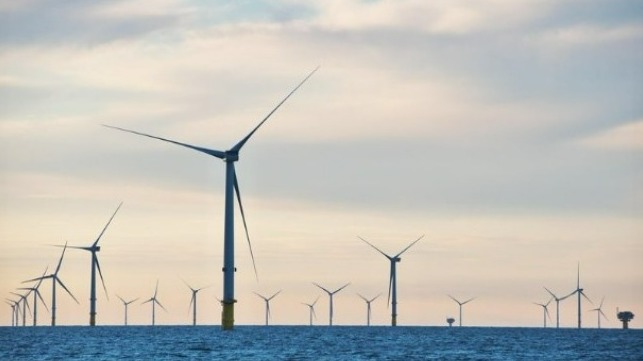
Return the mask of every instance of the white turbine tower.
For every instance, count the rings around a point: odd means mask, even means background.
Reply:
[[[400,262],[401,260],[400,256],[416,243],[424,237],[424,234],[417,239],[411,243],[405,248],[400,252],[394,256],[390,256],[367,241],[363,238],[358,236],[360,239],[376,250],[387,258],[390,262],[390,268],[389,285],[388,298],[387,305],[389,301],[392,307],[391,322],[392,327],[397,325],[397,286],[396,263]]]
[[[90,289],[90,313],[89,326],[95,326],[96,322],[96,269],[98,271],[106,296],[109,299],[97,255],[101,248],[98,243],[123,203],[121,202],[105,226],[91,246],[85,247],[73,246],[69,246],[69,248],[78,249],[88,251],[91,253]]]
[[[246,136],[229,150],[223,151],[196,146],[131,130],[107,125],[103,126],[167,142],[194,150],[223,160],[226,165],[224,230],[223,293],[222,329],[227,330],[232,330],[234,326],[234,304],[236,300],[234,296],[234,274],[236,270],[234,262],[234,195],[235,191],[253,263],[255,274],[257,274],[255,263],[242,204],[234,163],[239,160],[239,153],[245,144],[252,136],[288,98],[308,80],[319,67],[317,67],[302,81]]]
[[[607,318],[605,314],[603,313],[602,308],[604,300],[604,297],[603,297],[598,308],[592,309],[591,308],[590,312],[597,312],[597,316],[598,320],[597,321],[598,329],[602,328],[601,327],[601,316],[603,316],[607,321]]]
[[[461,328],[462,324],[462,306],[470,302],[476,298],[471,298],[466,301],[462,302],[461,302],[452,296],[450,295],[447,296],[449,297],[457,303],[458,303],[459,307],[459,325]]]
[[[571,293],[561,298],[559,298],[551,291],[545,287],[544,288],[552,297],[555,300],[556,304],[556,328],[559,328],[559,305],[560,301],[562,301],[566,299],[574,294],[574,292]]]
[[[348,283],[334,291],[330,291],[327,289],[318,284],[313,282],[314,285],[321,289],[328,294],[329,298],[329,326],[333,326],[333,296],[349,285],[351,283]]]
[[[314,302],[310,304],[306,303],[301,303],[304,305],[308,306],[309,308],[309,325],[312,326],[313,326],[313,317],[316,318],[316,313],[315,315],[314,307],[319,299],[319,297],[317,297]]]
[[[381,295],[382,294],[379,294],[376,296],[370,299],[368,299],[362,295],[358,293],[358,296],[363,299],[366,303],[367,307],[367,326],[370,326],[371,312],[371,303]]]
[[[38,299],[40,299],[44,307],[48,310],[47,306],[43,299],[39,290],[40,286],[47,271],[47,267],[41,276],[38,280],[35,286],[31,287],[23,288],[18,288],[21,290],[28,290],[29,292],[34,294],[33,307],[33,326],[37,326],[37,309]]]
[[[56,326],[56,284],[58,284],[73,298],[76,303],[80,303],[64,284],[58,276],[67,246],[67,244],[65,244],[60,258],[54,273],[40,277],[25,281],[22,283],[32,282],[37,280],[50,278],[52,281],[52,293],[51,312],[52,318],[51,322],[51,326]]]
[[[122,301],[124,308],[124,325],[127,326],[128,324],[128,305],[138,300],[140,298],[137,298],[133,300],[127,301],[121,297],[117,295],[118,298]]]
[[[271,315],[270,310],[270,301],[283,291],[281,290],[280,290],[268,298],[256,292],[254,292],[257,296],[263,299],[265,303],[265,325],[268,326],[269,324],[269,319]]]
[[[151,301],[152,307],[152,326],[155,326],[155,305],[158,304],[163,310],[167,312],[167,311],[157,298],[159,281],[157,279],[157,281],[154,294],[151,298],[141,304],[150,303]]]
[[[540,303],[535,303],[534,301],[534,304],[539,306],[543,308],[543,318],[544,326],[542,327],[546,328],[547,326],[547,318],[551,319],[548,310],[548,306],[551,302],[553,299],[554,298],[550,298],[550,299],[548,302],[544,304]]]

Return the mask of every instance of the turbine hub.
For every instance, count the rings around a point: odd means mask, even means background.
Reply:
[[[229,162],[233,162],[238,161],[239,157],[238,151],[235,151],[229,150],[225,152],[225,157],[224,161]]]

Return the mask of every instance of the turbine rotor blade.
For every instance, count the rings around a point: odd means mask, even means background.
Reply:
[[[259,297],[263,299],[264,301],[268,301],[268,299],[262,295],[256,292],[252,292],[254,293]]]
[[[258,274],[257,270],[253,251],[250,239],[244,211],[241,199],[239,187],[235,169],[234,167],[234,163],[230,163],[234,173],[234,187],[241,214],[245,232],[251,257],[255,275],[258,282]]]
[[[339,292],[343,289],[347,287],[350,283],[350,282],[346,284],[333,292],[331,293],[335,294]]]
[[[167,312],[167,310],[155,297],[154,302],[157,304],[164,310]]]
[[[394,277],[393,270],[392,266],[391,265],[389,280],[388,296],[387,303],[387,308],[388,308],[391,302],[391,300],[392,286]]]
[[[43,298],[38,290],[36,288],[36,293],[37,297],[41,300],[41,302],[47,311],[49,312],[49,310]]]
[[[476,298],[472,298],[462,303],[462,305],[463,305],[470,302]]]
[[[363,238],[359,236],[357,237],[380,253],[390,260],[392,260],[393,257],[392,257],[388,255],[378,248]]]
[[[450,295],[447,296],[449,297],[453,300],[460,305],[462,305],[462,303],[452,296]]]
[[[268,301],[272,300],[274,298],[283,291],[281,290],[280,290],[274,294],[269,298],[268,297]]]
[[[423,235],[416,240],[410,244],[395,256],[396,258],[398,257],[405,252],[411,247],[419,241],[425,236]]]
[[[157,280],[155,288],[155,290],[153,298],[155,299],[157,295],[158,289],[159,280]]]
[[[196,146],[164,138],[158,137],[143,133],[135,131],[113,126],[102,124],[102,126],[134,134],[144,136],[150,138],[156,139],[174,144],[185,147],[222,159],[225,159],[226,156],[224,152]]]
[[[544,288],[554,299],[558,300],[558,299],[555,294],[545,287]]]
[[[60,258],[55,271],[54,274],[55,275],[57,275],[60,269],[63,259],[67,246],[67,241],[64,246],[63,251]]]
[[[92,246],[92,248],[96,247],[99,241],[108,227],[112,221],[114,217],[120,208],[122,206],[123,202],[121,202],[103,229],[95,241]]]
[[[94,257],[96,265],[101,281],[107,299],[109,300],[109,297],[104,280],[100,266],[100,264],[96,255],[96,253],[92,253],[93,258]]]
[[[324,291],[330,295],[331,293],[330,291],[318,284],[314,282],[313,283],[313,284]]]
[[[57,276],[56,278],[55,276],[54,281],[57,281],[70,296],[75,300],[78,305],[79,303],[79,302],[71,292]]]
[[[592,304],[594,303],[588,298],[583,291],[579,291],[580,294],[588,301]]]
[[[276,106],[251,132],[238,143],[230,150],[238,152],[259,128],[263,125],[282,104],[285,103],[288,98],[293,94],[319,69],[319,65],[310,73]]]

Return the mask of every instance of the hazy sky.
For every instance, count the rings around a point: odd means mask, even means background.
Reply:
[[[99,257],[110,298],[98,292],[98,324],[121,324],[123,308],[117,297],[148,299],[159,279],[159,299],[169,312],[157,312],[157,324],[189,324],[188,306],[191,294],[180,278],[196,287],[211,286],[199,293],[199,323],[219,325],[222,281],[224,162],[187,149],[101,127],[102,122],[215,149],[228,149],[248,133],[306,74],[320,64],[321,68],[243,148],[237,170],[259,274],[256,282],[238,211],[236,226],[236,323],[263,324],[264,302],[252,293],[283,292],[271,302],[273,324],[307,324],[309,303],[322,294],[311,281],[333,289],[351,281],[351,285],[335,297],[335,324],[365,324],[366,305],[355,293],[384,296],[373,303],[373,324],[389,324],[391,311],[386,306],[389,261],[358,239],[361,235],[388,253],[396,253],[423,233],[425,237],[406,253],[398,267],[399,325],[446,325],[446,316],[457,316],[458,306],[446,296],[477,299],[464,307],[464,325],[541,326],[543,310],[532,303],[548,301],[543,285],[562,296],[575,289],[577,261],[581,266],[581,286],[596,305],[604,297],[605,327],[617,327],[616,306],[643,316],[643,4],[630,1],[332,1],[19,1],[0,1],[0,289],[6,298],[25,280],[55,267],[60,251],[51,244],[90,245],[121,200],[125,203],[101,241]],[[81,303],[59,292],[58,324],[88,324],[90,253],[69,249],[59,275]],[[561,325],[575,327],[576,299],[561,302]],[[150,306],[130,305],[131,324],[150,324]],[[583,325],[596,327],[595,305],[583,303]],[[317,305],[317,323],[328,323],[328,298],[324,294]],[[0,324],[11,324],[10,307],[3,306]],[[41,290],[49,305],[51,286],[47,280]],[[40,307],[39,323],[47,324],[50,316]]]

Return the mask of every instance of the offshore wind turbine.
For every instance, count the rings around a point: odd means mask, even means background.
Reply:
[[[367,241],[363,238],[358,236],[360,239],[376,250],[387,258],[390,262],[389,290],[388,295],[387,305],[389,301],[392,306],[391,323],[392,327],[397,325],[397,286],[396,263],[401,261],[400,255],[407,251],[407,250],[424,237],[424,234],[417,239],[411,243],[405,248],[400,252],[394,256],[391,256],[385,253]]]
[[[559,305],[560,301],[562,301],[566,299],[574,294],[574,292],[571,293],[561,298],[559,298],[551,291],[545,287],[544,286],[545,289],[552,297],[556,302],[556,328],[559,328]]]
[[[254,129],[229,150],[223,151],[192,145],[135,131],[108,125],[106,127],[171,143],[191,149],[223,160],[226,165],[225,198],[224,232],[223,289],[223,307],[221,324],[224,330],[232,330],[234,326],[234,304],[236,300],[234,296],[234,274],[236,270],[234,262],[234,192],[236,196],[243,222],[256,277],[257,272],[242,204],[234,163],[239,160],[239,152],[250,138],[294,92],[298,89],[318,70],[319,66],[310,73],[273,109],[267,115]]]
[[[316,317],[316,313],[315,315],[314,307],[318,300],[319,300],[319,295],[312,304],[304,303],[301,304],[305,305],[309,307],[309,325],[312,326],[313,326],[313,317],[317,318]]]
[[[591,310],[589,311],[593,311],[597,312],[598,324],[598,329],[602,328],[601,327],[601,314],[607,321],[607,318],[605,314],[603,313],[602,308],[604,300],[604,297],[603,297],[600,303],[599,307]]]
[[[66,242],[54,273],[22,282],[25,283],[48,278],[52,280],[52,293],[51,312],[52,318],[51,322],[51,326],[56,326],[56,285],[57,283],[73,298],[76,303],[80,303],[64,284],[58,276],[67,246]]]
[[[548,310],[548,306],[551,302],[553,299],[554,298],[550,298],[550,299],[546,304],[536,303],[534,301],[534,304],[542,307],[543,309],[543,316],[544,326],[542,327],[546,328],[547,326],[547,318],[550,318],[551,320]]]
[[[577,294],[578,300],[577,298],[578,312],[578,327],[580,330],[581,326],[581,294],[586,299],[592,304],[594,303],[585,295],[584,290],[584,289],[580,287],[580,265],[578,262],[577,279],[577,284],[576,289],[570,294]]]
[[[99,252],[101,248],[98,243],[123,203],[121,202],[92,245],[87,247],[69,246],[71,248],[83,250],[91,252],[91,262],[90,285],[90,315],[89,326],[95,326],[96,322],[96,269],[98,271],[106,297],[109,298],[107,292],[97,256],[97,252]]]
[[[329,295],[329,326],[333,326],[333,296],[349,285],[351,283],[348,283],[334,291],[330,291],[327,289],[318,284],[313,282],[314,285],[321,289]]]
[[[158,304],[161,308],[167,312],[167,311],[163,305],[158,301],[157,297],[158,289],[158,285],[159,281],[157,279],[157,281],[154,294],[151,298],[146,301],[141,304],[143,304],[151,302],[152,304],[152,326],[155,326],[155,305]]]
[[[45,302],[40,293],[39,288],[43,280],[43,278],[41,277],[35,286],[26,288],[20,288],[18,289],[24,290],[28,290],[29,292],[34,294],[34,298],[33,302],[34,306],[33,313],[33,326],[37,326],[37,310],[38,298],[40,299],[43,305],[47,310],[48,312],[48,309]],[[47,272],[47,268],[46,268],[42,276],[45,276],[46,272]]]
[[[283,291],[281,290],[280,290],[268,298],[256,292],[254,292],[258,297],[262,298],[265,302],[265,307],[266,305],[265,312],[265,324],[267,327],[269,323],[270,313],[270,306],[269,302],[274,298],[280,293]]]
[[[193,310],[193,326],[196,326],[197,312],[197,293],[201,290],[208,287],[210,286],[207,286],[196,289],[192,288],[186,281],[182,280],[189,289],[191,290],[192,294],[190,302],[189,308],[191,307]]]
[[[459,307],[459,325],[461,328],[462,324],[462,306],[470,302],[476,298],[471,298],[466,301],[462,302],[461,302],[455,298],[450,295],[447,296],[449,297],[457,303],[458,303]]]
[[[28,292],[24,295],[13,292],[10,292],[20,298],[17,304],[22,303],[22,326],[26,326],[26,313],[28,307],[30,313],[31,313],[31,309],[28,302],[28,296],[30,292]]]
[[[370,326],[371,310],[371,303],[381,295],[382,294],[379,294],[371,299],[367,299],[367,298],[358,293],[358,296],[364,300],[366,302],[367,306],[367,326]]]
[[[135,300],[126,301],[121,297],[117,295],[117,296],[122,302],[124,306],[124,325],[127,326],[128,324],[128,305],[138,300],[140,298],[133,299]]]
[[[17,326],[18,324],[19,314],[18,316],[19,311],[18,302],[10,299],[5,299],[5,303],[9,305],[12,309],[12,327]]]

